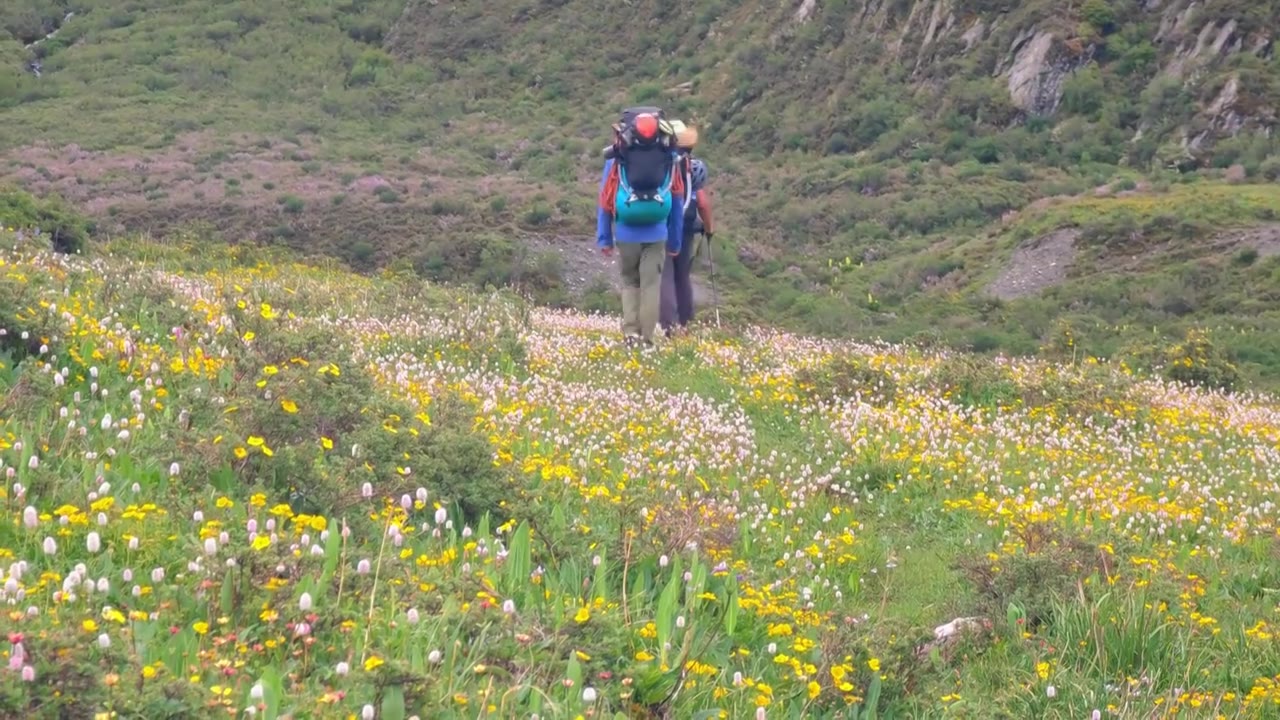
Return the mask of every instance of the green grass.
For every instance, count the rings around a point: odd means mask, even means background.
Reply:
[[[897,346],[705,328],[646,353],[624,349],[613,317],[534,308],[508,292],[485,294],[428,285],[406,272],[364,277],[278,249],[187,240],[116,239],[81,256],[51,255],[39,240],[0,230],[0,462],[12,472],[0,494],[0,584],[14,669],[0,669],[0,712],[6,715],[187,717],[204,714],[407,717],[754,717],[849,717],[1077,718],[1170,712],[1176,717],[1255,717],[1275,699],[1275,490],[1265,471],[1280,433],[1273,396],[1211,394],[1118,367],[1003,361]],[[933,645],[934,629],[957,618],[977,618],[974,630]],[[1194,336],[1184,349],[1196,372],[1222,372]]]
[[[1132,358],[1150,334],[1170,344],[1196,325],[1216,330],[1251,380],[1272,383],[1280,374],[1270,282],[1273,262],[1234,247],[1201,252],[1225,228],[1273,220],[1280,159],[1264,110],[1280,103],[1280,63],[1264,54],[1228,53],[1174,82],[1164,77],[1180,51],[1179,37],[1155,42],[1166,13],[1181,13],[1182,0],[1148,11],[1135,1],[963,3],[954,27],[925,43],[933,7],[920,3],[820,3],[807,23],[796,22],[796,8],[718,2],[676,7],[643,0],[634,15],[670,19],[660,27],[638,26],[595,0],[531,6],[507,0],[482,10],[416,0],[291,0],[268,7],[244,1],[155,3],[118,0],[20,0],[0,12],[0,105],[7,117],[0,174],[43,194],[56,190],[92,211],[99,234],[143,231],[279,243],[297,251],[340,258],[359,271],[411,270],[430,280],[516,286],[544,304],[602,307],[605,301],[577,283],[566,263],[543,261],[546,238],[568,240],[566,253],[591,252],[593,182],[608,124],[626,102],[656,102],[701,125],[722,229],[717,257],[727,320],[781,325],[804,333],[940,341],[963,348],[1033,354],[1068,323],[1092,355]],[[1079,226],[1092,240],[1065,284],[1038,296],[1001,304],[984,295],[1016,244],[1063,226]],[[1003,74],[1013,42],[1032,29],[1055,32],[1072,63],[1087,48],[1092,61],[1064,80],[1063,103],[1050,117],[1015,109]],[[1214,0],[1189,15],[1188,38],[1206,23],[1235,20],[1241,47],[1254,48],[1277,4]],[[1204,114],[1234,77],[1243,132],[1231,137],[1212,130],[1189,156],[1180,139],[1222,125]],[[1106,183],[1118,190],[1147,183],[1139,197],[1096,199],[1090,193]],[[1003,226],[1001,218],[1048,197],[1068,199]],[[21,45],[56,28],[68,10],[77,14],[51,39],[29,53]],[[961,37],[973,19],[990,28],[966,52]],[[44,75],[37,80],[21,68],[34,53],[43,57]],[[1248,184],[1225,183],[1226,169],[1242,168]]]

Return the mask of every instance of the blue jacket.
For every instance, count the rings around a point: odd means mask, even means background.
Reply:
[[[597,246],[602,249],[613,247],[615,242],[630,243],[650,243],[665,240],[668,253],[675,254],[680,253],[683,237],[684,197],[672,194],[672,210],[668,215],[666,222],[647,226],[630,226],[613,223],[613,217],[602,208],[597,206]],[[605,161],[600,184],[600,192],[603,190],[614,160],[610,158]]]

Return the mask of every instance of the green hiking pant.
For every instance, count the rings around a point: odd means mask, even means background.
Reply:
[[[625,337],[639,337],[652,342],[659,319],[661,292],[661,282],[666,253],[664,242],[648,243],[617,243],[622,284],[621,295],[623,310],[622,330]]]

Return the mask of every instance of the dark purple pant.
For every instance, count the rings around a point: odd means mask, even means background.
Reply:
[[[691,276],[693,261],[692,253],[696,237],[695,233],[685,231],[683,238],[681,252],[675,257],[668,257],[663,270],[659,321],[662,328],[669,331],[677,327],[684,327],[692,320],[694,312]]]

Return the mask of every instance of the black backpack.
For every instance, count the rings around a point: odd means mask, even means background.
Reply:
[[[614,207],[617,219],[624,224],[649,224],[665,217],[673,198],[671,194],[676,166],[674,151],[675,140],[661,108],[650,106],[636,106],[624,110],[615,128],[614,143],[606,151],[606,156],[614,159],[620,173],[620,181]],[[659,122],[659,130],[652,139],[643,139],[635,130],[636,119],[645,114],[653,115]]]

